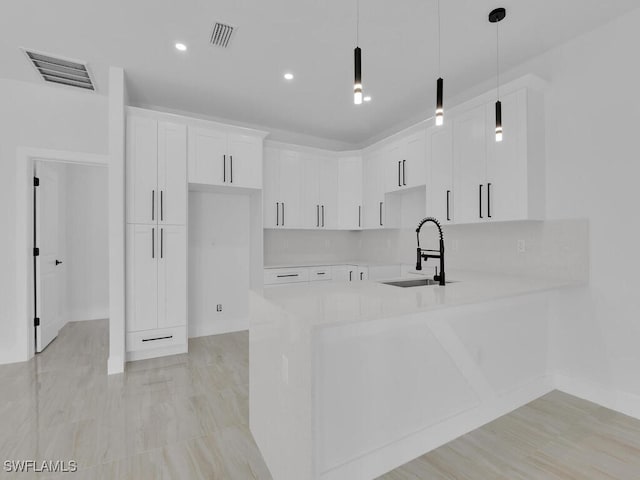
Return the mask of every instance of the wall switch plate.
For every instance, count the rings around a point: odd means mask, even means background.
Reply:
[[[525,240],[518,240],[517,243],[517,249],[518,253],[525,253],[526,251],[526,244]]]
[[[217,304],[216,311],[218,312],[222,312],[222,304]]]

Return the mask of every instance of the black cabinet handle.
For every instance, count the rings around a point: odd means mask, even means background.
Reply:
[[[226,182],[226,155],[227,154],[223,155],[223,182],[227,183]]]
[[[363,280],[363,272],[360,272],[360,280]]]
[[[279,202],[276,202],[276,226],[279,226]]]
[[[230,155],[230,183],[233,183],[233,157],[234,156]]]
[[[319,211],[320,209],[319,205],[316,205],[317,221],[317,225],[315,226],[319,227],[320,225],[320,215]]]
[[[282,278],[297,277],[300,275],[298,274],[284,274],[282,275],[277,275],[277,278]]]
[[[152,228],[152,259],[156,258],[155,257],[155,228]]]
[[[446,211],[447,221],[450,221],[450,195],[451,191],[449,190],[447,190],[446,195]]]
[[[406,160],[403,160],[402,163],[402,170],[403,186],[406,186]]]
[[[324,275],[327,273],[325,272],[317,272],[316,275]]]
[[[478,203],[480,207],[480,211],[478,215],[481,217],[479,218],[484,218],[482,215],[482,185],[480,185],[478,191],[479,193],[480,191],[478,198],[479,198],[479,202]]]
[[[349,281],[352,281],[352,275],[353,271],[349,271]]]
[[[156,220],[155,219],[155,190],[152,190],[152,221]]]
[[[324,205],[321,206],[322,212],[322,227],[325,227],[325,209]]]
[[[401,163],[402,162],[398,161],[398,185],[400,188],[401,184]]]
[[[158,337],[142,339],[142,342],[147,342],[161,340],[169,339],[173,338],[173,335],[170,335],[166,336]]]
[[[361,216],[362,206],[359,206],[358,209],[358,226],[360,227],[362,226],[361,221]]]
[[[163,190],[161,190],[160,193],[160,220],[163,221]]]
[[[491,212],[491,183],[488,183],[487,186],[487,209],[488,215],[487,213],[488,218],[491,218],[492,217]]]
[[[382,212],[383,202],[379,202],[380,211],[379,216],[380,214],[380,226],[383,226],[382,216]]]
[[[282,226],[285,226],[285,203],[283,202],[281,203],[282,211]]]
[[[161,259],[164,258],[163,253],[163,233],[164,229],[162,227],[161,230],[160,247],[160,257]]]

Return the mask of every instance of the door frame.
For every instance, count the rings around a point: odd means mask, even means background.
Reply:
[[[22,350],[21,356],[25,360],[31,359],[35,354],[34,299],[33,244],[34,214],[33,191],[34,164],[36,160],[62,163],[109,167],[109,155],[33,148],[17,148],[16,215],[16,278],[17,308],[16,315],[19,320],[16,340],[17,348]],[[108,190],[109,194],[108,203],[111,210],[114,198],[112,193],[113,185],[109,182]],[[114,261],[112,248],[109,253],[109,262]],[[111,232],[112,224],[107,227]],[[112,319],[110,314],[110,330]]]

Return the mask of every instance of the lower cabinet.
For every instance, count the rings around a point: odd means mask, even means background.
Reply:
[[[321,281],[346,282],[353,282],[369,279],[369,267],[349,264],[344,264],[340,265],[307,267],[276,268],[264,268],[264,285],[268,286],[283,285],[295,283],[305,283]]]
[[[126,347],[128,360],[133,360],[166,354],[173,354],[187,351],[187,298],[186,281],[187,261],[186,226],[128,224],[126,234],[126,320]]]

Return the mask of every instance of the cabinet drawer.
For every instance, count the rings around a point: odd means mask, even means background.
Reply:
[[[329,267],[314,267],[310,269],[310,273],[309,277],[310,281],[327,281],[332,280],[332,267],[328,266]]]
[[[126,348],[127,352],[148,350],[173,346],[187,343],[187,330],[186,326],[181,326],[172,328],[156,329],[127,333],[126,338]]]
[[[309,280],[309,268],[291,268],[287,269],[264,269],[264,285],[273,285],[289,283],[308,282]]]

